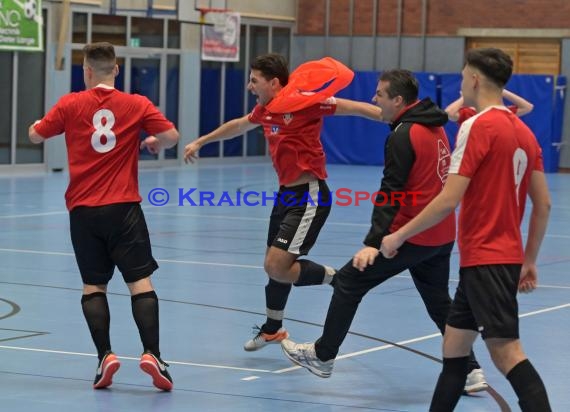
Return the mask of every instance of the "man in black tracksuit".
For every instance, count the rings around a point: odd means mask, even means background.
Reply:
[[[382,73],[373,101],[382,109],[383,120],[391,122],[392,131],[385,144],[385,159],[384,174],[373,212],[371,228],[364,241],[365,246],[335,275],[334,293],[329,308],[322,336],[313,344],[297,344],[290,340],[283,340],[282,345],[284,352],[291,360],[320,377],[329,377],[338,351],[347,334],[360,302],[369,290],[407,269],[410,273],[415,285],[423,300],[429,315],[443,334],[448,311],[451,301],[448,290],[450,258],[456,234],[454,213],[449,215],[437,225],[409,239],[399,250],[395,258],[387,259],[378,253],[383,236],[395,231],[417,215],[441,190],[446,179],[450,161],[450,147],[443,126],[448,120],[446,113],[435,105],[429,98],[418,100],[418,83],[410,71],[402,70],[393,70]],[[481,369],[471,352],[470,372],[465,387],[466,392],[475,392],[488,388]]]

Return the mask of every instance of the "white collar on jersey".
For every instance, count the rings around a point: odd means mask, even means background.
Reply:
[[[114,87],[107,85],[103,83],[100,83],[96,85],[95,88],[101,88],[110,89],[114,89]]]

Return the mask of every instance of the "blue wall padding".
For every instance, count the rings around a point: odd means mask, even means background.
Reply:
[[[535,134],[543,149],[546,172],[556,172],[558,168],[559,153],[555,144],[561,141],[564,104],[564,92],[558,88],[566,85],[566,79],[561,76],[557,78],[547,75],[513,75],[507,87],[511,91],[520,95],[534,104],[534,111],[521,118]],[[385,124],[353,116],[331,116],[326,118],[321,136],[328,163],[372,165],[382,165],[384,161],[383,151],[386,138],[389,133],[389,127]],[[208,133],[219,125],[219,113],[220,69],[202,69],[201,91],[200,134]],[[415,73],[420,85],[420,98],[428,96],[443,108],[458,98],[461,80],[461,74]],[[244,73],[240,70],[227,70],[225,120],[242,116],[244,83],[243,78]],[[337,97],[370,102],[376,90],[378,73],[374,72],[356,72],[353,82],[345,89],[340,92]],[[243,142],[239,139],[225,143],[224,155],[241,156]],[[215,143],[201,149],[201,157],[217,156],[219,152],[219,145]],[[453,148],[458,127],[450,121],[445,128]]]

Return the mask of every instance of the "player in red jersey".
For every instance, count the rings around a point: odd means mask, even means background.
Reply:
[[[448,173],[451,151],[443,126],[447,121],[447,115],[429,99],[418,100],[419,85],[412,73],[406,70],[389,70],[381,74],[373,101],[382,109],[383,117],[391,123],[392,132],[387,139],[385,147],[385,164],[380,191],[388,196],[392,193],[400,191],[415,191],[420,193],[416,205],[409,202],[386,204],[378,197],[372,216],[372,225],[364,241],[365,246],[335,275],[334,293],[331,300],[322,336],[314,343],[298,344],[288,339],[281,342],[286,357],[317,375],[325,378],[331,375],[336,355],[347,334],[362,299],[370,290],[403,271],[408,270],[423,300],[429,315],[443,334],[451,300],[448,289],[450,257],[455,238],[455,218],[452,214],[432,228],[409,239],[395,259],[376,258],[383,236],[400,228],[415,216],[434,198],[440,193]],[[483,373],[472,352],[469,373],[464,390],[469,393],[484,390],[487,386]]]
[[[324,116],[335,115],[358,115],[381,121],[381,110],[372,104],[331,97],[325,99],[326,94],[321,90],[324,101],[299,106],[299,97],[303,101],[302,94],[291,98],[296,111],[287,112],[287,98],[280,94],[290,80],[286,60],[279,54],[268,54],[257,57],[251,65],[248,90],[258,97],[257,104],[250,114],[225,123],[210,133],[199,138],[185,147],[185,159],[192,162],[200,148],[206,143],[238,136],[261,125],[269,145],[269,150],[279,181],[280,186],[270,218],[264,267],[269,279],[265,289],[267,320],[244,346],[245,351],[255,351],[271,343],[278,343],[289,335],[282,325],[286,303],[292,284],[299,286],[330,283],[335,272],[332,268],[323,266],[299,257],[308,253],[315,241],[330,212],[331,196],[325,180],[326,176],[325,157],[320,138],[320,133]],[[348,84],[352,78],[352,72],[332,59],[313,63],[317,71],[313,74],[324,84],[328,78],[322,78],[322,64],[326,64],[332,74],[329,80],[340,79],[342,84]],[[274,98],[279,102],[280,112],[270,111],[269,106]],[[304,74],[311,70],[311,65],[303,64]],[[307,93],[308,101],[312,101],[314,94]],[[284,93],[296,89],[290,85]],[[316,83],[312,89],[319,89]]]
[[[460,125],[469,118],[477,114],[476,110],[472,107],[464,105],[464,100],[462,96],[448,105],[445,109],[449,116],[449,120],[457,122]],[[502,97],[513,104],[506,107],[520,117],[529,113],[533,110],[534,105],[522,97],[503,88]]]
[[[463,123],[458,133],[457,147],[453,153],[448,178],[443,190],[418,216],[382,240],[381,251],[385,257],[393,257],[404,241],[432,226],[452,213],[461,200],[459,220],[460,278],[445,329],[443,352],[443,369],[434,392],[430,412],[452,411],[458,402],[467,371],[469,349],[480,332],[495,365],[507,378],[518,397],[522,411],[546,412],[551,410],[543,382],[523,351],[519,337],[517,291],[530,292],[537,286],[536,258],[546,230],[550,207],[550,197],[543,169],[541,150],[534,135],[522,121],[503,105],[501,92],[512,74],[512,59],[500,49],[472,49],[467,53],[465,66],[462,72],[462,93],[467,105],[475,107],[478,114]],[[527,193],[533,203],[526,245],[524,251],[520,227],[524,212]]]
[[[125,94],[113,87],[118,71],[114,48],[110,43],[94,43],[84,46],[84,80],[87,90],[63,96],[46,116],[29,127],[29,138],[35,144],[54,136],[65,132],[70,178],[65,197],[70,216],[70,228],[73,247],[83,282],[82,309],[98,353],[99,362],[93,388],[105,388],[112,384],[112,376],[120,367],[119,360],[111,350],[109,331],[110,317],[106,291],[116,265],[121,272],[131,294],[132,312],[140,334],[144,350],[139,367],[152,376],[154,385],[163,390],[172,390],[172,380],[160,356],[158,299],[149,276],[159,267],[152,255],[148,231],[140,203],[141,199],[138,188],[138,168],[139,146],[157,154],[162,148],[172,148],[178,141],[179,135],[176,129],[145,96]],[[141,142],[139,137],[142,130],[151,135]]]

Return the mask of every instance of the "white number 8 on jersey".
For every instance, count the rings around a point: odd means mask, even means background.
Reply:
[[[101,109],[96,112],[93,117],[93,125],[96,131],[92,134],[91,143],[95,150],[100,153],[106,153],[112,150],[116,145],[116,136],[112,130],[115,123],[115,117],[112,111],[105,109]],[[102,144],[102,137],[105,136],[106,142]],[[103,125],[102,119],[105,119],[105,124]]]

